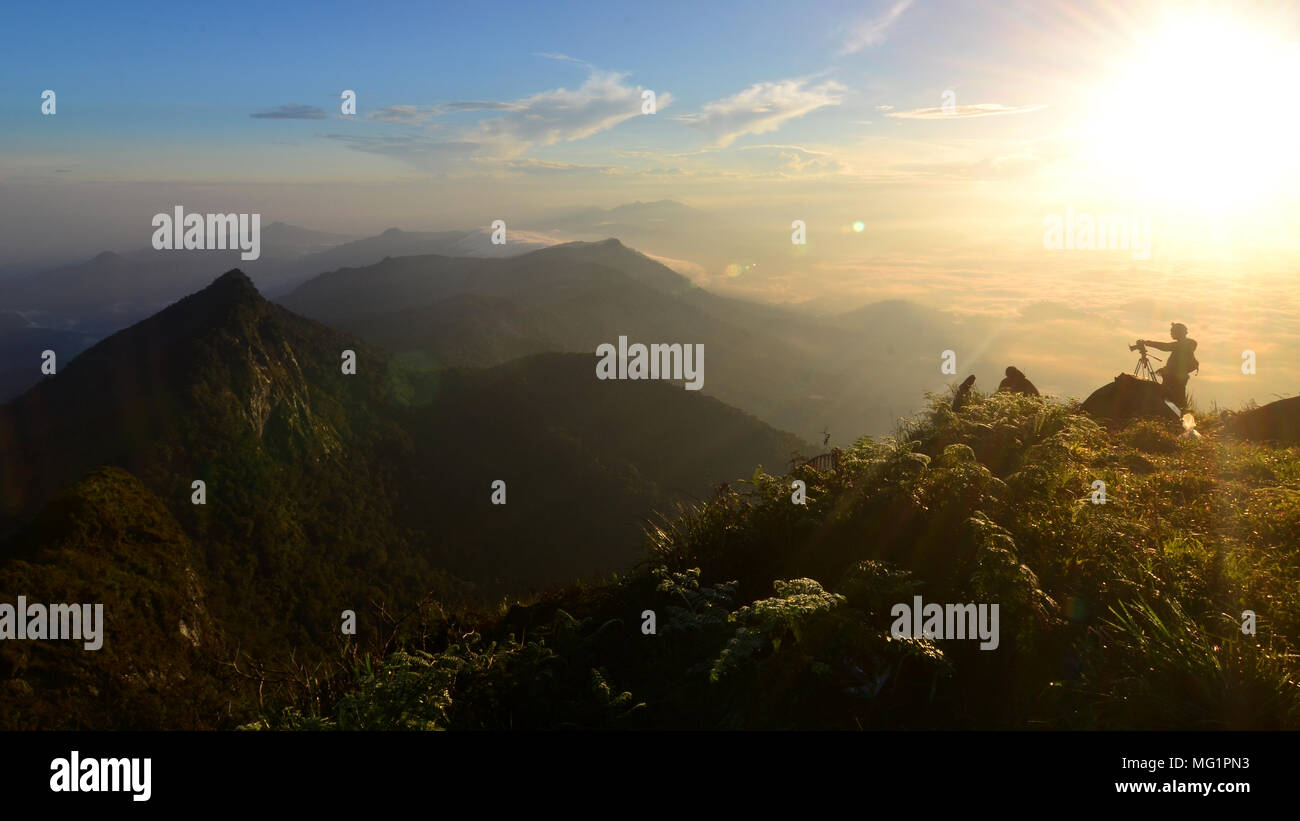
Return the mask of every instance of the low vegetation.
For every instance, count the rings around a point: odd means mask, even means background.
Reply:
[[[431,603],[393,623],[382,651],[351,644],[341,647],[339,670],[298,702],[266,708],[250,728],[381,729],[550,728],[713,728],[1300,729],[1300,556],[1300,451],[1230,438],[1213,416],[1197,417],[1201,439],[1180,436],[1182,427],[1142,421],[1108,431],[1073,406],[1035,397],[992,394],[953,412],[944,397],[931,397],[930,409],[886,441],[858,440],[827,473],[803,466],[787,477],[758,472],[739,488],[724,487],[707,503],[681,507],[648,529],[648,559],[635,573],[603,584],[574,586],[486,612],[447,614]],[[981,650],[977,641],[892,637],[891,607],[919,595],[932,602],[998,603],[1001,637],[997,650]],[[806,482],[807,505],[792,504],[791,482]],[[1257,614],[1254,634],[1242,631],[1245,610]],[[644,633],[645,611],[655,612],[655,634]]]

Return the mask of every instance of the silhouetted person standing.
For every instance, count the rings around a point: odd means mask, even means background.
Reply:
[[[1008,366],[1005,371],[1006,375],[997,388],[997,392],[1012,392],[1026,395],[1039,396],[1039,392],[1036,388],[1019,369],[1013,366]]]
[[[1139,340],[1140,344],[1171,353],[1165,365],[1157,370],[1166,396],[1182,411],[1186,411],[1187,400],[1186,388],[1191,372],[1198,370],[1199,364],[1194,355],[1197,345],[1196,341],[1188,336],[1188,329],[1183,323],[1171,323],[1170,334],[1174,342],[1163,342],[1151,340]]]
[[[962,382],[957,391],[951,406],[954,411],[960,410],[961,407],[967,400],[976,380],[976,376],[972,374]]]

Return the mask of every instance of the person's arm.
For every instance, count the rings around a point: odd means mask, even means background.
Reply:
[[[1164,342],[1149,340],[1141,340],[1142,344],[1148,347],[1152,347],[1162,351],[1174,351],[1176,343]]]

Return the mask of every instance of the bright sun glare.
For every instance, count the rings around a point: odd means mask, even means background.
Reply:
[[[1139,50],[1101,89],[1092,131],[1092,173],[1115,182],[1135,196],[1166,205],[1228,215],[1267,206],[1282,195],[1293,196],[1300,153],[1300,110],[1292,96],[1294,84],[1300,77],[1300,45],[1293,34],[1272,30],[1265,24],[1232,17],[1200,15],[1171,20],[1150,38],[1141,38]]]

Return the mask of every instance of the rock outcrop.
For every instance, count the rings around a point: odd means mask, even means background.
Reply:
[[[1249,439],[1296,443],[1300,442],[1300,397],[1293,397],[1276,401],[1260,407],[1233,415],[1227,423],[1227,430]]]
[[[1139,379],[1128,374],[1119,374],[1112,383],[1095,390],[1082,404],[1082,409],[1098,420],[1116,420],[1132,418],[1148,418],[1175,421],[1181,417],[1167,401],[1160,385],[1152,381]]]

